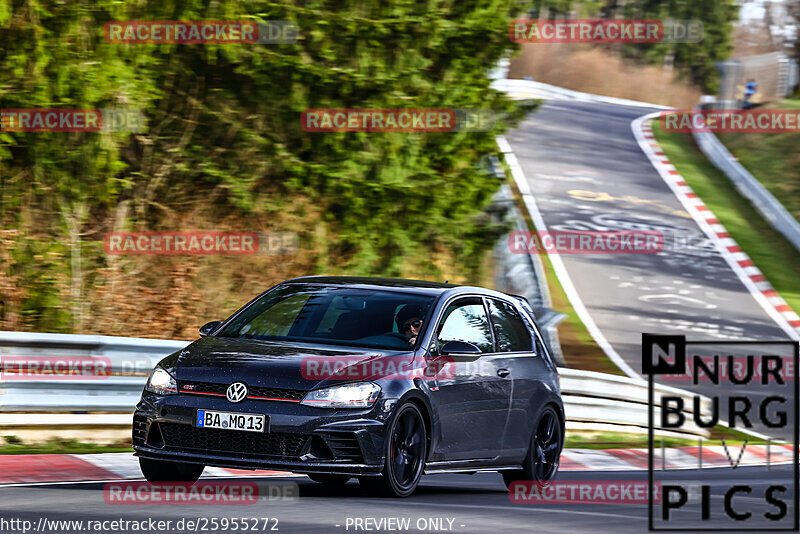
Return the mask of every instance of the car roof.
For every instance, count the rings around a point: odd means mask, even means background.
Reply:
[[[391,288],[391,290],[436,296],[446,293],[450,295],[467,294],[480,294],[513,300],[521,298],[517,296],[482,287],[418,280],[391,278],[344,276],[305,276],[284,281],[278,285],[291,284],[317,284],[335,286],[345,286],[363,289],[384,289]]]
[[[533,310],[525,297],[476,286],[406,279],[373,277],[337,276],[314,275],[294,278],[286,280],[274,286],[309,284],[350,287],[371,290],[385,289],[389,288],[393,291],[404,292],[431,296],[448,298],[460,295],[480,294],[489,297],[493,297],[516,303],[535,324],[536,320]]]
[[[462,286],[458,284],[453,284],[438,282],[392,278],[344,276],[305,276],[284,281],[282,284],[305,284],[310,283],[328,285],[347,286],[376,289],[383,288],[389,288],[403,290],[413,290],[413,292],[437,295],[449,289],[457,288]]]

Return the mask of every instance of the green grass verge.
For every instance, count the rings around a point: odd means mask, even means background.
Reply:
[[[800,218],[800,136],[796,133],[723,133],[716,135],[746,169],[752,173],[784,206],[795,218]],[[800,109],[800,99],[788,99],[771,104],[759,109]]]
[[[608,357],[598,345],[590,334],[572,306],[556,274],[548,255],[544,254],[542,258],[553,309],[563,313],[567,316],[558,326],[558,336],[567,367],[619,375],[625,375]],[[530,231],[535,231],[535,226],[529,216],[515,183],[511,180],[509,184],[513,191],[516,205]],[[506,169],[507,175],[511,175],[510,170]]]
[[[10,435],[4,437],[3,441],[0,445],[0,455],[41,454],[77,454],[96,453],[119,452],[133,452],[132,447],[128,443],[100,444],[86,443],[73,439],[54,439],[39,443],[25,443],[14,436]]]
[[[558,328],[559,337],[566,362],[572,368],[581,369],[623,376],[627,376],[617,365],[610,360],[603,350],[599,347],[570,303],[561,283],[556,274],[549,256],[544,256],[543,263],[553,308],[567,315]]]
[[[565,448],[604,449],[639,448],[648,448],[648,435],[644,434],[605,432],[581,431],[572,432],[568,430],[566,434]],[[722,439],[726,445],[740,448],[746,441],[748,445],[764,445],[766,442],[740,432],[718,426],[712,430],[710,437],[703,439],[703,446],[713,446],[722,445]],[[654,436],[654,447],[658,448],[662,447],[662,438],[665,447],[690,447],[698,445],[698,439],[691,439],[672,437],[664,437]]]
[[[730,235],[763,273],[766,278],[794,310],[800,310],[800,252],[762,218],[749,201],[739,194],[730,180],[707,160],[694,143],[690,134],[662,132],[657,121],[653,121],[652,128],[658,142],[666,155],[686,182],[711,210]]]

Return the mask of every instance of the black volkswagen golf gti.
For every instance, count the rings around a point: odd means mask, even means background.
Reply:
[[[356,476],[360,483],[385,495],[408,496],[415,490],[423,473],[500,471],[507,485],[518,479],[545,484],[556,475],[564,436],[564,414],[557,371],[536,327],[530,307],[525,299],[481,288],[408,280],[340,277],[305,277],[286,281],[263,293],[223,322],[215,321],[202,326],[200,339],[162,360],[150,376],[133,418],[133,443],[144,476],[151,482],[198,480],[205,466],[281,470],[304,473],[317,482],[341,485]]]

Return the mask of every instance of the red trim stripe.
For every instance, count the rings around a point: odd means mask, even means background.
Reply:
[[[209,392],[197,391],[185,390],[181,390],[181,393],[190,394],[208,395],[219,396],[226,396],[226,394],[217,393]]]
[[[298,403],[301,402],[301,399],[295,399],[273,398],[265,397],[251,396],[247,396],[248,399],[265,400],[277,401],[286,402],[294,402]]]
[[[249,399],[260,400],[266,400],[288,402],[294,402],[298,403],[302,400],[298,399],[273,398],[267,397],[261,397],[249,395],[245,398]],[[225,394],[209,392],[197,391],[182,390],[181,393],[191,394],[208,395],[217,396],[221,396],[225,397],[227,395]]]

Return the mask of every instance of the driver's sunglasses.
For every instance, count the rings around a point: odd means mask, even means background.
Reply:
[[[419,328],[422,324],[422,320],[417,320],[409,322],[408,322],[403,325],[403,332],[410,330],[411,327],[415,328]]]

